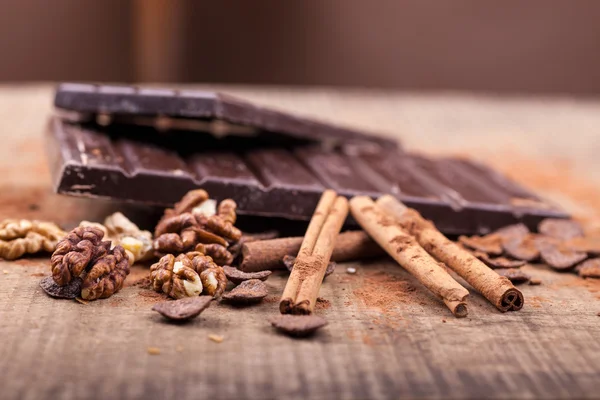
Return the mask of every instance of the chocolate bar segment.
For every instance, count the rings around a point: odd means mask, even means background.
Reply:
[[[176,133],[163,143],[164,135],[148,128],[128,127],[127,132],[93,126],[84,126],[53,118],[49,124],[50,156],[56,192],[72,195],[116,199],[135,203],[170,206],[189,190],[200,187],[206,189],[215,199],[233,198],[238,204],[240,214],[309,220],[323,190],[331,188],[346,196],[367,195],[374,197],[390,193],[421,212],[425,218],[433,220],[441,231],[450,234],[486,233],[506,225],[522,221],[532,228],[542,219],[548,217],[567,217],[565,213],[543,202],[536,196],[484,166],[457,159],[437,159],[386,149],[377,153],[349,154],[340,149],[325,149],[321,146],[248,146],[246,142],[239,143],[232,138],[210,141],[203,139],[195,144],[185,142],[184,137]],[[520,204],[514,204],[515,197],[522,200]]]
[[[56,108],[87,114],[112,114],[117,116],[166,117],[182,119],[219,120],[232,124],[252,127],[258,132],[262,131],[314,141],[335,143],[356,141],[396,147],[396,141],[373,134],[334,125],[259,106],[247,101],[218,92],[162,89],[147,89],[128,86],[95,85],[91,84],[63,83],[58,86],[55,97],[54,104]],[[136,123],[135,119],[130,122]]]

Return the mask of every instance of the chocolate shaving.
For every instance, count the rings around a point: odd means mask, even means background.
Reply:
[[[488,266],[493,269],[500,268],[517,268],[522,266],[526,264],[526,261],[519,260],[515,260],[504,257],[491,257],[486,253],[481,252],[477,251],[472,252],[477,258],[483,262]]]
[[[584,237],[584,232],[582,227],[577,221],[566,219],[560,219],[546,218],[538,226],[538,232],[543,235],[559,239],[566,240],[578,237]]]
[[[600,278],[600,258],[596,258],[585,261],[576,267],[575,269],[578,273],[580,277],[585,278]]]
[[[80,277],[76,277],[72,279],[69,283],[63,286],[59,286],[54,280],[52,276],[48,276],[40,281],[40,286],[44,291],[48,295],[55,298],[74,299],[80,295],[83,281]]]
[[[494,232],[494,234],[500,236],[504,240],[526,237],[525,236],[530,233],[529,229],[522,222],[517,224],[509,225]]]
[[[459,242],[469,249],[474,250],[480,251],[486,253],[490,255],[500,255],[503,253],[502,242],[502,237],[498,235],[493,233],[485,236],[473,236],[469,237],[465,236],[459,236]]]
[[[585,237],[578,237],[570,239],[562,243],[560,247],[574,251],[583,252],[596,256],[600,255],[600,237],[596,236],[587,236]]]
[[[210,306],[213,296],[200,296],[198,297],[187,297],[172,301],[166,301],[155,304],[152,308],[152,310],[157,312],[169,320],[178,321],[184,321],[192,319],[198,316],[203,311]]]
[[[291,273],[293,269],[296,258],[296,257],[288,255],[286,255],[283,259],[283,263],[289,272]],[[337,263],[332,261],[328,263],[325,273],[324,277],[326,277],[330,275],[335,271],[337,264]]]
[[[513,258],[527,262],[531,262],[539,257],[540,253],[537,245],[535,236],[531,234],[509,238],[503,241],[503,247],[506,254]]]
[[[288,314],[284,315],[280,315],[270,318],[269,321],[274,328],[288,335],[298,337],[303,337],[311,335],[324,326],[327,325],[327,321],[322,317],[314,315],[293,315]]]
[[[229,292],[223,295],[223,299],[228,302],[239,305],[257,303],[259,302],[268,295],[268,290],[266,284],[260,280],[256,279],[251,279],[243,282]]]
[[[502,276],[507,278],[514,284],[519,284],[527,282],[531,279],[531,276],[516,268],[503,268],[501,269],[496,269],[495,272]]]
[[[539,241],[538,246],[540,249],[540,254],[542,261],[551,267],[557,270],[564,270],[569,269],[587,258],[587,254],[584,252],[579,252],[561,248],[560,245],[547,241]]]
[[[223,269],[226,276],[228,280],[237,285],[238,285],[245,281],[253,279],[257,279],[261,281],[265,281],[271,275],[272,271],[263,271],[251,273],[247,273],[240,270],[236,268],[229,266],[224,266]]]

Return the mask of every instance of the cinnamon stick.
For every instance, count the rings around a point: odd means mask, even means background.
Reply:
[[[266,270],[281,269],[285,269],[282,259],[287,255],[291,255],[295,256],[299,251],[304,237],[289,237],[269,240],[262,240],[243,244],[241,252],[242,255],[239,269],[246,272],[256,272]],[[379,256],[385,254],[384,250],[376,243],[363,231],[351,231],[338,234],[330,261],[341,262],[350,261]]]
[[[417,243],[416,239],[397,224],[394,218],[385,214],[368,196],[356,196],[350,200],[350,207],[353,217],[370,236],[392,257],[403,267],[445,303],[452,313],[457,317],[467,317],[468,311],[465,300],[468,295],[468,291],[452,278],[445,269],[443,264],[437,262]]]
[[[314,309],[318,293],[338,235],[348,213],[348,201],[331,190],[327,190],[323,194],[311,219],[283,294],[280,303],[280,313],[310,314]]]
[[[470,253],[448,239],[440,232],[436,228],[433,223],[425,219],[415,210],[408,208],[391,195],[386,195],[379,198],[376,203],[378,207],[395,217],[400,226],[410,233],[424,249],[457,273],[502,312],[513,310],[517,311],[521,309],[524,303],[523,294],[505,277],[501,276]]]

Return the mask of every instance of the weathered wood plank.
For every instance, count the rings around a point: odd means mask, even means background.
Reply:
[[[277,311],[277,300],[287,277],[280,271],[267,281],[271,294],[261,306],[244,309],[216,304],[188,325],[170,325],[150,309],[155,299],[143,296],[149,292],[129,286],[112,298],[83,305],[73,301],[49,299],[36,284],[49,270],[46,256],[15,262],[0,262],[0,366],[3,398],[226,398],[382,398],[425,397],[476,398],[596,397],[600,362],[600,284],[542,268],[526,267],[529,273],[542,279],[542,286],[522,286],[527,303],[521,312],[502,314],[478,294],[471,294],[469,319],[454,319],[445,307],[409,275],[386,259],[356,265],[357,275],[348,275],[343,264],[324,284],[320,295],[332,303],[319,311],[331,324],[311,340],[293,340],[275,333],[265,319]],[[452,98],[441,100],[370,94],[313,96],[302,92],[295,94],[262,91],[251,94],[267,103],[282,99],[280,106],[320,114],[314,103],[321,101],[321,111],[336,116],[352,114],[349,120],[360,125],[370,122],[404,133],[408,141],[436,151],[447,145],[447,150],[457,151],[462,143],[482,143],[484,137],[473,134],[497,120],[497,128],[509,126],[500,116],[514,115],[512,136],[518,143],[539,145],[551,150],[564,147],[563,155],[572,159],[586,147],[572,139],[578,132],[583,141],[591,125],[600,128],[600,104],[563,105],[574,113],[556,113],[563,103],[513,102]],[[51,195],[41,133],[50,100],[50,87],[0,88],[0,134],[5,141],[0,149],[0,217],[50,218],[70,227],[83,218],[98,220],[119,206]],[[544,143],[542,132],[548,123],[542,116],[553,122],[555,133],[569,127],[570,139],[555,136]],[[389,292],[389,285],[405,288],[383,298],[397,301],[392,306],[367,295],[378,290]],[[432,139],[442,132],[444,126],[460,137],[450,143]],[[506,138],[502,129],[491,129],[485,139],[499,144]],[[431,121],[396,113],[400,104],[417,113],[418,118],[431,117]],[[585,157],[575,160],[578,167],[594,167],[593,158]],[[220,345],[207,339],[211,332],[226,338]],[[142,267],[135,267],[130,283],[144,274]],[[148,355],[148,346],[160,347],[161,355]],[[525,127],[534,133],[526,138],[518,134]],[[442,125],[444,115],[455,123]],[[424,131],[431,139],[421,137]]]

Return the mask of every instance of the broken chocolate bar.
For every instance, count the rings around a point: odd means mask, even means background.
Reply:
[[[126,121],[136,124],[142,123],[140,119],[124,119],[123,116],[169,117],[174,119],[197,120],[218,120],[255,129],[247,133],[268,132],[310,140],[325,141],[330,143],[364,141],[393,147],[397,145],[395,141],[372,134],[334,125],[255,105],[250,102],[222,93],[207,91],[139,88],[132,86],[121,86],[68,83],[63,83],[57,87],[54,104],[57,108],[90,115],[104,114],[115,115],[115,120]],[[174,125],[183,125],[175,120]]]
[[[435,159],[383,148],[377,153],[349,153],[343,149],[327,149],[312,145],[282,146],[261,144],[257,147],[250,139],[230,137],[219,139],[188,134],[171,134],[140,126],[108,127],[74,124],[54,117],[49,124],[49,158],[56,191],[63,194],[120,200],[141,204],[171,206],[191,189],[203,188],[218,200],[231,198],[237,202],[239,214],[309,220],[323,191],[330,187],[345,196],[364,195],[375,197],[390,193],[434,222],[440,231],[449,234],[484,234],[506,225],[521,222],[534,229],[541,220],[548,217],[565,218],[566,214],[486,167],[470,161],[449,158]]]

